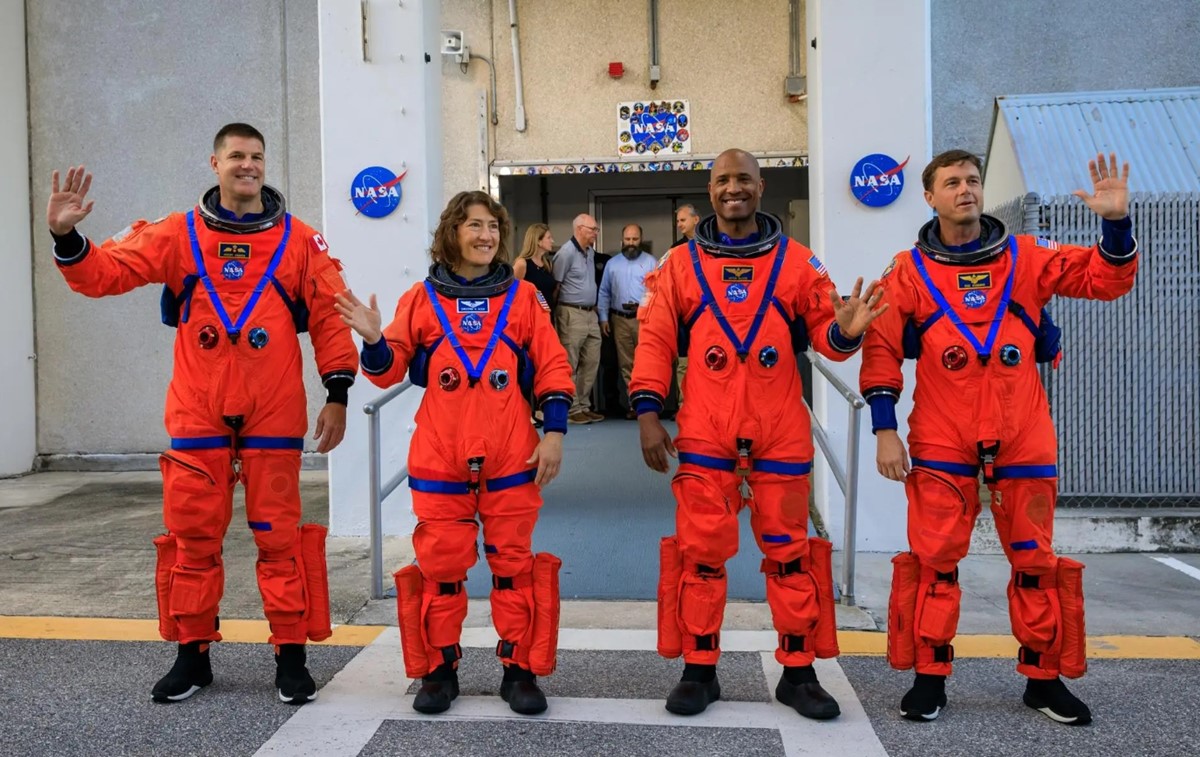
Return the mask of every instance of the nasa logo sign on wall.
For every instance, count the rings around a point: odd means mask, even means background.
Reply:
[[[687,154],[691,152],[689,102],[682,100],[668,101],[664,100],[656,102],[631,101],[618,103],[617,134],[617,146],[620,156],[631,157],[642,155],[650,157],[664,153],[664,157],[670,154]]]
[[[900,196],[904,186],[904,177],[903,170],[909,161],[908,156],[900,164],[888,155],[880,154],[872,154],[864,157],[857,162],[852,170],[850,178],[850,187],[856,199],[868,207],[881,207],[891,204]]]
[[[356,213],[373,218],[381,218],[387,216],[398,208],[402,198],[401,182],[407,171],[398,176],[383,166],[373,166],[364,169],[357,174],[352,183],[350,190],[350,198],[356,209]]]

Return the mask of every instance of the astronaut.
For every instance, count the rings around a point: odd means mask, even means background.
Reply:
[[[258,548],[257,577],[277,661],[276,686],[280,700],[299,705],[316,698],[316,685],[306,667],[305,643],[331,635],[323,525],[300,525],[299,469],[308,420],[298,333],[309,331],[328,399],[315,424],[318,453],[335,448],[344,435],[347,394],[358,369],[353,340],[334,309],[334,296],[344,288],[339,265],[320,234],[286,212],[284,197],[264,183],[266,143],[257,128],[234,122],[217,132],[210,163],[218,181],[189,213],[172,213],[156,222],[139,221],[99,246],[74,229],[91,212],[94,202],[86,199],[92,178],[82,166],[68,170],[62,187],[54,171],[47,214],[57,266],[72,289],[90,297],[120,294],[149,283],[163,284],[162,318],[176,330],[173,371],[166,399],[165,424],[172,443],[159,459],[164,482],[164,535],[157,538],[156,590],[161,637],[178,642],[176,663],[152,689],[153,701],[166,703],[184,700],[212,681],[208,644],[220,640],[218,609],[225,582],[221,545],[232,518],[233,487],[240,480],[245,488],[247,520]]]
[[[1095,193],[1075,192],[1102,220],[1102,239],[1093,247],[1070,246],[1044,239],[1010,235],[999,220],[984,214],[979,158],[959,149],[937,155],[923,171],[924,197],[937,216],[921,228],[915,247],[896,256],[881,279],[889,309],[866,337],[859,385],[871,408],[880,474],[906,484],[909,551],[895,557],[888,627],[888,659],[899,670],[916,669],[914,685],[901,700],[902,717],[920,722],[934,720],[946,704],[945,679],[951,672],[961,593],[956,565],[967,553],[972,529],[980,510],[979,473],[990,491],[997,533],[1013,570],[1007,591],[1013,633],[1020,645],[1016,670],[1028,678],[1023,701],[1058,722],[1081,726],[1091,721],[1090,709],[1067,689],[1060,677],[1078,678],[1086,671],[1082,578],[1083,564],[1054,554],[1052,538],[1057,479],[1055,431],[1036,364],[1058,361],[1058,331],[1043,308],[1054,295],[1111,301],[1131,290],[1137,268],[1137,250],[1128,216],[1127,164],[1119,172],[1115,155],[1089,163]],[[897,433],[895,405],[903,388],[901,364],[905,357],[916,358],[915,406],[909,418],[911,461]]]
[[[708,187],[715,215],[700,222],[693,240],[672,249],[648,279],[646,298],[638,312],[642,325],[630,386],[631,404],[638,414],[644,460],[651,469],[667,473],[669,454],[680,460],[672,485],[676,503],[676,535],[661,540],[657,651],[666,658],[684,657],[683,677],[667,698],[666,709],[681,716],[700,713],[721,696],[716,670],[726,595],[725,562],[737,552],[737,512],[749,506],[756,541],[765,555],[766,595],[780,640],[775,658],[785,667],[775,697],[807,718],[828,719],[841,714],[837,703],[820,685],[812,665],[814,658],[838,655],[829,542],[806,535],[813,446],[796,355],[807,346],[809,334],[816,350],[834,360],[845,360],[859,348],[864,331],[878,314],[873,284],[861,295],[861,278],[846,302],[838,295],[821,261],[807,248],[782,234],[779,219],[757,211],[764,188],[756,159],[742,150],[727,150],[714,161]],[[659,418],[670,385],[680,330],[688,337],[691,363],[682,388],[688,399],[678,414],[679,435],[672,443]]]
[[[484,552],[492,574],[491,609],[504,671],[499,694],[516,713],[536,715],[548,707],[536,679],[555,669],[559,609],[558,572],[561,561],[550,553],[531,553],[531,537],[542,502],[539,489],[557,476],[574,384],[567,356],[547,315],[548,305],[534,285],[514,278],[507,262],[511,225],[506,210],[483,191],[456,194],[443,212],[434,237],[430,275],[402,296],[392,321],[385,329],[373,294],[365,306],[351,291],[338,298],[338,311],[364,341],[361,359],[364,373],[379,387],[395,386],[408,373],[413,383],[424,388],[407,464],[417,524],[412,538],[417,563],[397,571],[398,615],[406,674],[423,680],[412,706],[421,713],[445,712],[459,693],[457,674],[461,631],[468,607],[464,582],[477,557],[477,537],[482,523]],[[544,416],[544,437],[540,439],[530,420],[530,390]]]

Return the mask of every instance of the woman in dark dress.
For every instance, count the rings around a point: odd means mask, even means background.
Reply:
[[[514,278],[528,281],[536,286],[550,310],[554,308],[556,283],[551,270],[551,262],[547,259],[554,246],[554,240],[547,225],[540,223],[534,223],[527,229],[520,254],[513,264]],[[542,415],[540,411],[534,411],[533,417],[534,425],[540,428],[542,424]]]
[[[554,292],[556,284],[552,274],[550,262],[547,258],[554,246],[554,240],[547,225],[540,223],[534,223],[527,229],[520,254],[513,266],[515,278],[526,280],[535,285],[545,299],[549,307],[554,308]]]

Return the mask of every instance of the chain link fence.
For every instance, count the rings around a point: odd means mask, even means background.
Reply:
[[[1112,303],[1056,297],[1049,308],[1062,330],[1063,360],[1057,371],[1043,365],[1043,379],[1058,432],[1060,505],[1070,507],[1173,508],[1200,507],[1200,467],[1195,458],[1200,435],[1200,193],[1178,193],[1159,196],[1133,195],[1130,212],[1140,251],[1138,278],[1133,291]],[[1005,222],[1010,232],[1033,234],[1066,243],[1091,246],[1100,236],[1100,219],[1074,196],[1041,198],[1031,193],[988,211]]]

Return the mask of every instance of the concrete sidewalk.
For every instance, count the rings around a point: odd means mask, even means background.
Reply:
[[[0,615],[153,618],[156,612],[152,581],[155,554],[150,541],[161,532],[161,483],[157,472],[85,473],[46,472],[0,482]],[[1200,636],[1200,580],[1139,553],[1084,556],[1089,633]],[[328,554],[333,620],[345,624],[396,624],[394,600],[369,600],[370,569],[367,538],[330,538]],[[1004,633],[1008,631],[1006,588],[1009,570],[1002,555],[970,555],[960,566],[964,597],[961,633]],[[239,487],[233,522],[225,542],[226,587],[221,616],[227,619],[262,619],[261,603],[254,577],[255,544],[244,523],[244,505]],[[885,628],[891,554],[860,553],[857,558],[857,607],[839,607],[839,628],[880,631]],[[654,602],[580,601],[563,602],[563,628],[655,628]],[[327,523],[328,506],[325,471],[304,471],[301,484],[305,522]],[[728,630],[767,630],[772,627],[766,605],[758,602],[730,602],[725,625]],[[409,538],[385,538],[385,575],[412,561]],[[487,600],[472,600],[467,626],[490,626]],[[1200,554],[1178,554],[1179,564],[1200,570]],[[981,522],[978,529],[985,540],[990,523]],[[840,555],[835,555],[835,576],[839,574]]]

